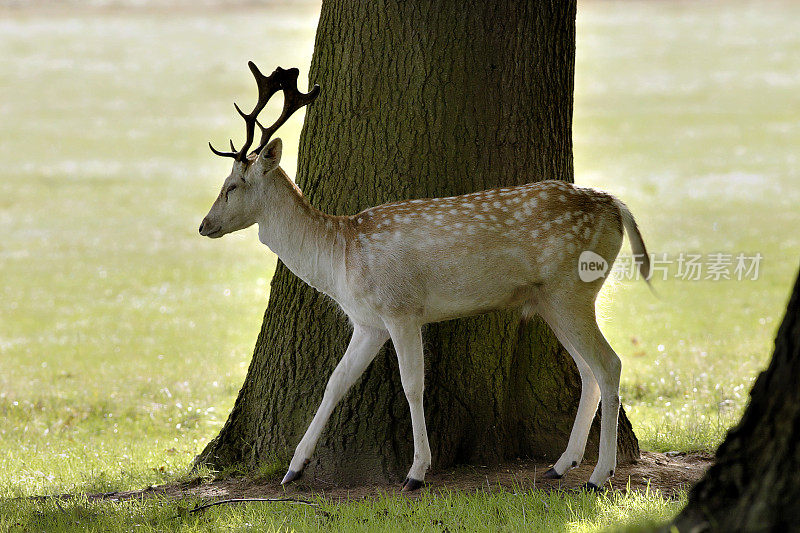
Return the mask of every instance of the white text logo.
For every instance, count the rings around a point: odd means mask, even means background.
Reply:
[[[586,250],[581,253],[579,257],[578,264],[579,277],[584,282],[591,282],[596,280],[605,276],[608,270],[608,263],[604,258],[592,251]]]

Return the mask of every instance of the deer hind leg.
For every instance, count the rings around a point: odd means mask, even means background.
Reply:
[[[370,364],[381,347],[390,337],[387,331],[355,325],[353,334],[345,354],[336,367],[330,377],[321,403],[311,423],[296,449],[287,473],[283,479],[282,484],[288,483],[298,478],[306,465],[333,410],[344,395]]]
[[[581,395],[575,419],[566,449],[552,468],[545,473],[545,478],[556,479],[561,478],[567,471],[578,466],[582,462],[589,433],[601,396],[600,388],[590,368],[570,342],[562,335],[557,334],[560,342],[565,346],[577,365],[582,384]]]
[[[567,449],[554,467],[555,472],[551,476],[561,475],[582,457],[589,430],[597,408],[597,392],[601,401],[601,430],[598,462],[589,480],[588,488],[598,488],[614,475],[616,460],[617,429],[619,406],[619,387],[621,368],[620,359],[605,339],[596,322],[593,299],[588,298],[580,305],[566,306],[567,298],[559,300],[559,305],[545,305],[540,307],[540,312],[575,360],[582,378],[582,392],[576,419]]]
[[[431,463],[431,453],[427,433],[423,405],[424,383],[424,362],[423,347],[420,327],[416,324],[386,324],[397,352],[401,381],[409,405],[413,431],[414,453],[413,463],[406,479],[403,484],[402,491],[408,491],[415,490],[422,486],[425,475]]]

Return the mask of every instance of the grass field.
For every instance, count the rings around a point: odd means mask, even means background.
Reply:
[[[318,4],[249,8],[0,8],[0,122],[0,223],[6,230],[0,243],[0,497],[132,489],[177,479],[224,421],[244,376],[264,309],[275,257],[258,243],[253,229],[215,242],[198,238],[196,229],[228,171],[228,163],[209,154],[205,142],[239,138],[240,126],[229,101],[249,101],[253,91],[245,61],[309,69]],[[620,281],[603,293],[603,329],[623,359],[623,401],[645,450],[713,450],[740,415],[753,379],[767,362],[800,255],[800,35],[794,30],[800,7],[792,3],[742,3],[586,2],[579,7],[574,138],[576,182],[610,190],[626,201],[637,217],[650,250],[673,260],[683,253],[762,254],[758,280],[680,281],[675,263],[668,266],[668,280],[654,282],[661,298],[653,297],[642,282]],[[658,521],[675,513],[682,504],[653,494],[602,498],[508,492],[504,495],[425,497],[415,503],[388,496],[370,503],[320,504],[328,516],[310,508],[263,506],[212,509],[202,516],[173,519],[183,505],[156,500],[121,505],[0,500],[0,530],[19,524],[22,529],[70,528],[181,529],[245,528],[270,524],[271,529],[400,529],[490,525],[511,530],[542,523],[555,530],[586,531]],[[284,168],[293,174],[300,117],[284,126]]]

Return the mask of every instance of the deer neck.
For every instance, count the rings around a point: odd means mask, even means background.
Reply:
[[[341,265],[344,258],[344,241],[341,231],[340,217],[330,216],[313,207],[280,167],[274,171],[274,179],[267,180],[265,194],[266,201],[258,222],[259,228],[259,240],[271,249],[291,271],[309,285],[329,295],[335,296],[337,265]]]

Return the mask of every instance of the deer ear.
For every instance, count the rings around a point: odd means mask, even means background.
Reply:
[[[280,162],[282,151],[282,142],[280,138],[277,138],[273,140],[265,147],[261,150],[259,157],[262,161],[265,171],[271,170],[278,166]]]

